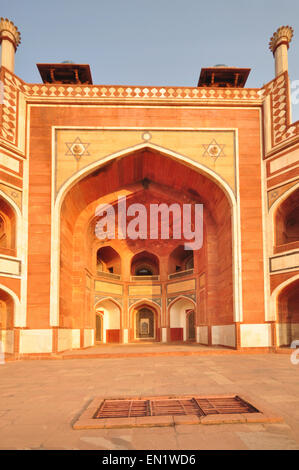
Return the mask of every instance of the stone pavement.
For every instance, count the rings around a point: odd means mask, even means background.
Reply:
[[[243,354],[219,356],[165,356],[100,359],[40,360],[9,362],[0,366],[0,449],[116,449],[182,449],[299,449],[299,365],[292,365],[289,355],[269,354],[249,355]],[[95,397],[106,395],[118,397],[135,395],[194,394],[238,393],[263,401],[285,420],[281,424],[182,425],[162,428],[139,428],[96,430],[72,430],[72,424]]]
[[[106,344],[98,345],[82,349],[69,350],[56,354],[56,358],[61,356],[63,359],[84,358],[108,358],[125,357],[168,356],[191,355],[205,355],[242,354],[241,350],[237,350],[218,346],[207,346],[196,343],[146,343],[115,344]]]

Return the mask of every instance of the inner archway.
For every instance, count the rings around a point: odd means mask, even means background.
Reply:
[[[169,257],[168,266],[168,271],[170,275],[179,272],[183,272],[188,270],[192,270],[194,267],[194,254],[192,250],[185,250],[184,245],[179,245],[172,251]]]
[[[143,251],[138,253],[132,258],[131,265],[131,275],[134,276],[144,277],[145,276],[159,276],[159,260],[157,256],[147,251]]]
[[[196,333],[195,330],[195,321],[194,302],[187,298],[183,297],[176,300],[171,304],[169,309],[170,323],[170,341],[194,341]]]
[[[111,343],[121,343],[121,312],[120,308],[116,303],[109,299],[105,299],[96,303],[95,328],[95,334],[96,342]]]
[[[133,302],[138,302],[140,298],[156,297],[157,302],[161,307],[161,328],[169,328],[169,317],[164,298],[168,288],[166,284],[170,281],[168,264],[170,256],[178,246],[182,246],[183,240],[177,240],[170,229],[169,239],[138,238],[133,240],[126,238],[105,239],[100,243],[95,234],[96,210],[99,204],[108,204],[117,207],[117,198],[127,196],[127,203],[142,204],[146,209],[152,204],[178,204],[179,208],[184,204],[204,204],[204,240],[201,248],[190,253],[178,253],[181,257],[183,271],[187,271],[187,275],[205,279],[205,284],[201,288],[202,307],[196,314],[195,323],[223,325],[232,324],[237,317],[238,299],[234,299],[235,282],[233,274],[235,270],[234,257],[236,240],[232,241],[232,223],[235,219],[231,201],[225,191],[202,171],[184,164],[173,158],[155,151],[144,149],[113,161],[86,175],[69,189],[62,203],[60,217],[60,296],[59,325],[68,328],[95,329],[94,296],[109,296],[125,306],[121,312],[121,327],[124,338],[131,338],[129,309]],[[108,260],[108,245],[110,254],[116,252],[120,257],[121,275],[115,273],[114,260],[113,273],[109,271]],[[190,281],[188,289],[196,291],[196,282]],[[95,258],[101,261],[101,269],[95,269]],[[98,274],[102,272],[110,273],[102,280]],[[114,218],[118,223],[118,214]],[[105,324],[105,312],[102,323]],[[160,171],[162,165],[165,171]],[[101,255],[98,259],[99,250]]]
[[[97,249],[96,254],[96,270],[97,274],[105,275],[105,273],[109,274],[113,274],[120,275],[121,273],[121,259],[119,255],[115,249],[108,245]]]
[[[153,311],[147,307],[141,307],[137,312],[135,318],[135,335],[136,339],[142,340],[155,340],[155,331],[156,327],[155,322],[155,315]]]

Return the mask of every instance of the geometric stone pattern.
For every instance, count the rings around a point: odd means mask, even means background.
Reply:
[[[82,156],[85,155],[89,155],[89,153],[87,150],[90,144],[88,143],[82,142],[78,136],[73,142],[67,142],[65,143],[68,149],[68,150],[65,155],[73,155],[78,162]]]
[[[98,86],[55,85],[30,85],[24,84],[25,94],[28,96],[58,97],[83,98],[108,98],[117,99],[126,98],[156,99],[160,100],[167,99],[179,99],[188,100],[192,99],[211,100],[246,100],[251,101],[260,99],[260,94],[258,89],[234,89],[206,88],[168,87],[130,87],[114,86],[112,87]]]
[[[28,98],[38,97],[55,99],[64,98],[76,99],[97,98],[111,101],[121,99],[131,100],[154,101],[176,100],[190,102],[221,102],[226,101],[239,102],[244,105],[254,101],[261,104],[264,98],[269,94],[271,98],[273,139],[272,145],[274,146],[285,140],[295,136],[299,133],[299,123],[288,126],[288,74],[285,72],[260,89],[242,88],[170,87],[99,86],[89,85],[63,85],[27,84],[6,70],[2,69],[0,79],[3,85],[1,92],[3,99],[1,116],[2,124],[0,134],[4,139],[14,143],[16,138],[17,116],[16,110],[18,95],[20,91]]]
[[[188,298],[192,300],[196,303],[196,293],[184,293],[184,294],[173,296],[167,297],[167,306],[176,299],[179,299],[183,297],[181,296]]]
[[[0,189],[13,199],[20,209],[22,208],[22,192],[11,187],[3,183],[0,183]]]
[[[123,303],[123,298],[121,297],[117,297],[109,295],[95,295],[94,300],[94,305],[100,301],[100,300],[105,299],[112,299],[116,301],[117,302],[122,305]]]
[[[142,299],[138,298],[129,298],[129,306],[130,306],[137,302],[141,300],[147,300],[152,302],[156,304],[161,307],[162,300],[161,302],[161,297],[155,298],[156,297],[152,297],[148,298],[144,297]]]
[[[299,124],[298,122],[293,125],[289,125],[288,119],[289,109],[288,111],[289,93],[289,83],[288,72],[283,73],[270,82],[263,88],[264,92],[263,97],[269,95],[271,104],[272,134],[272,143],[273,147],[284,141],[293,137],[299,134]]]
[[[226,156],[225,155],[223,151],[225,144],[220,144],[214,139],[207,145],[203,144],[203,146],[205,150],[203,154],[203,156],[209,156],[215,159],[215,161],[218,157],[222,156]]]
[[[159,101],[176,100],[190,102],[216,102],[231,101],[235,103],[239,101],[244,105],[254,101],[261,101],[262,91],[257,89],[226,89],[218,88],[160,87],[101,86],[85,85],[80,86],[67,84],[63,85],[27,84],[5,69],[1,69],[0,82],[2,85],[0,92],[1,110],[0,122],[2,123],[0,133],[0,137],[12,143],[16,144],[17,127],[17,102],[19,92],[23,93],[26,98],[49,98],[54,100],[63,98],[76,99],[76,100],[89,98],[110,101],[124,99],[128,102],[140,99],[143,101]]]
[[[285,192],[293,186],[298,183],[298,180],[294,180],[293,182],[286,184],[269,191],[268,194],[268,209],[270,209],[270,208],[277,199]]]
[[[1,136],[6,140],[15,143],[17,123],[17,109],[18,87],[16,87],[13,78],[17,79],[10,74],[1,71],[1,80],[2,84],[1,95],[2,112],[1,121]]]

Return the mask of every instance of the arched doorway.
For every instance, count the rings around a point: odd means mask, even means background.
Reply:
[[[151,340],[155,340],[155,332],[156,328],[155,321],[155,316],[154,311],[147,307],[141,307],[137,312],[135,318],[135,335],[136,339]]]
[[[179,245],[172,251],[169,257],[168,264],[168,274],[173,276],[175,274],[179,272],[185,272],[194,268],[194,254],[192,250],[185,250],[184,245]]]
[[[171,304],[169,309],[170,323],[170,341],[195,341],[196,337],[195,322],[195,317],[194,302],[186,297],[180,297]]]
[[[97,311],[96,314],[96,320],[95,333],[95,337],[96,343],[100,343],[103,342],[103,313],[99,311]]]
[[[132,258],[131,263],[131,274],[133,277],[139,277],[141,280],[148,277],[158,278],[159,272],[159,260],[157,256],[147,251],[143,251],[138,253]]]
[[[277,298],[277,342],[278,346],[289,346],[293,340],[298,340],[299,336],[299,279],[292,282],[280,291]]]
[[[115,249],[108,245],[98,249],[96,253],[96,271],[97,275],[114,277],[116,278],[120,277],[121,271],[121,259],[119,255]]]
[[[0,336],[1,346],[0,353],[13,353],[14,347],[14,315],[15,305],[14,300],[11,295],[7,292],[0,288]]]
[[[190,341],[195,341],[196,337],[195,317],[195,312],[192,308],[192,310],[188,310],[186,313],[186,319],[187,323],[186,327],[187,331],[187,340]]]
[[[95,327],[95,332],[96,342],[109,343],[117,343],[121,342],[121,310],[118,304],[110,299],[104,299],[96,304]]]

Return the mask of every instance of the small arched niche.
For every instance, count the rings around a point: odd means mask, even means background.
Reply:
[[[110,299],[104,299],[96,304],[95,313],[95,334],[96,342],[111,343],[119,343],[121,340],[121,311],[119,306],[115,302]]]
[[[171,253],[169,257],[168,266],[168,274],[172,274],[189,270],[192,270],[194,267],[194,255],[193,250],[185,250],[184,245],[180,245],[174,249]]]
[[[169,310],[170,320],[170,341],[195,341],[195,307],[194,302],[189,299],[185,297],[181,297],[174,301],[171,305]]]
[[[142,278],[142,277],[153,276],[159,276],[159,260],[157,256],[151,253],[146,251],[142,251],[133,257],[131,263],[131,275]]]
[[[0,196],[0,253],[15,256],[16,240],[16,218],[15,213],[11,206]]]
[[[276,212],[275,220],[275,224],[276,246],[284,245],[293,243],[299,241],[299,188],[290,194],[288,198],[281,203]]]
[[[119,275],[121,274],[121,259],[119,255],[113,247],[109,246],[105,246],[97,250],[96,263],[96,270],[97,274],[107,273]]]

